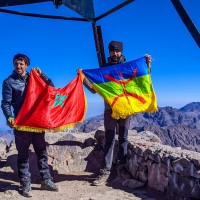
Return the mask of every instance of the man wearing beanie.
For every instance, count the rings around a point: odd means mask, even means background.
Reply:
[[[107,182],[110,175],[111,170],[113,161],[113,155],[115,143],[115,137],[117,131],[118,133],[118,144],[117,161],[116,165],[118,169],[123,168],[125,169],[126,158],[127,154],[128,140],[128,131],[130,124],[130,116],[129,116],[124,119],[116,119],[112,118],[112,110],[110,106],[105,102],[104,103],[105,106],[104,115],[105,140],[104,149],[103,167],[104,168],[100,169],[100,174],[97,178],[92,184],[92,185],[97,186],[105,184]],[[108,46],[109,52],[108,62],[105,66],[110,66],[125,62],[126,58],[122,55],[123,49],[123,43],[118,41],[111,41]],[[147,58],[147,62],[151,62],[151,57],[147,55],[146,58]]]
[[[125,169],[126,158],[127,154],[128,140],[128,131],[130,123],[130,116],[129,116],[124,119],[116,119],[112,118],[112,110],[110,106],[104,101],[105,108],[104,111],[104,119],[105,139],[105,143],[103,146],[104,156],[102,165],[102,169],[100,169],[100,174],[97,178],[92,184],[92,185],[97,186],[107,183],[108,179],[110,175],[113,162],[113,155],[115,144],[115,136],[117,131],[118,133],[118,146],[117,159],[116,168],[120,169]],[[127,60],[126,59],[122,54],[123,50],[123,43],[118,41],[111,41],[108,46],[109,52],[109,54],[108,61],[106,65],[101,67],[109,66],[112,67],[112,65],[123,63]],[[87,89],[93,93],[97,93],[92,89],[92,87],[89,82],[85,78],[84,81],[84,85]],[[151,56],[147,55],[146,54],[147,63],[152,61],[151,60]],[[81,69],[80,68],[77,72],[79,73]]]
[[[124,56],[122,55],[123,47],[123,43],[118,41],[111,41],[108,46],[109,51],[110,55],[110,57],[108,57],[108,62],[107,66],[110,65],[121,63],[125,62],[126,60]]]

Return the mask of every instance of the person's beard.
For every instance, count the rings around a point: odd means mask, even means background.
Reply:
[[[118,63],[120,61],[120,57],[119,57],[115,55],[114,54],[111,58],[111,61],[114,63]]]

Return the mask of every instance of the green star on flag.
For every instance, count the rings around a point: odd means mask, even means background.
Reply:
[[[56,94],[55,99],[55,101],[53,107],[55,107],[59,105],[62,107],[64,106],[64,102],[67,97],[68,96],[63,95],[65,96],[62,96],[58,94]]]

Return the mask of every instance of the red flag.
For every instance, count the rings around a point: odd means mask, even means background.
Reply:
[[[29,79],[29,83],[27,92],[25,100],[21,109],[15,121],[14,128],[21,130],[34,132],[51,131],[55,131],[64,130],[67,128],[72,128],[78,123],[84,121],[84,116],[86,112],[86,100],[83,88],[81,73],[67,85],[63,88],[55,88],[46,84],[37,74],[34,70],[31,70]]]

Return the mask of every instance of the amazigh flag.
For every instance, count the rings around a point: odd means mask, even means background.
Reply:
[[[35,132],[50,131],[55,131],[64,130],[68,128],[72,128],[78,123],[83,121],[86,110],[86,99],[84,94],[81,73],[67,85],[63,88],[55,88],[46,84],[37,74],[34,70],[31,70],[29,79],[29,83],[25,100],[19,113],[15,121],[14,127],[18,130]]]
[[[111,106],[112,110],[112,117],[116,119],[124,118],[135,113],[142,112],[152,112],[157,110],[157,104],[155,92],[154,92],[150,74],[146,61],[146,56],[129,62],[124,63],[95,69],[83,70],[83,73],[92,85],[93,89],[102,96],[107,103]]]

